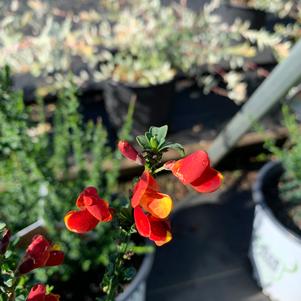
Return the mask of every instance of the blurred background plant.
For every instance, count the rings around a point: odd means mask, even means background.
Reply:
[[[114,247],[113,236],[107,234],[110,229],[110,225],[103,225],[90,234],[83,237],[75,236],[66,230],[63,224],[64,215],[71,207],[78,194],[84,187],[92,185],[98,188],[100,195],[117,206],[123,200],[118,194],[117,183],[121,158],[120,154],[108,145],[107,134],[100,120],[95,123],[90,121],[85,125],[79,112],[78,91],[70,76],[69,80],[65,80],[65,88],[59,91],[57,105],[45,105],[42,98],[37,98],[37,104],[30,107],[25,107],[22,93],[13,91],[11,85],[11,80],[8,68],[2,68],[0,75],[0,164],[0,220],[4,221],[12,231],[16,232],[38,220],[42,221],[50,238],[60,242],[66,254],[66,265],[62,268],[58,267],[51,270],[40,270],[35,273],[40,281],[46,282],[48,276],[53,275],[52,281],[60,280],[65,281],[79,272],[97,269],[99,274],[99,265],[106,266],[109,262],[109,254]],[[129,133],[131,126],[132,105],[129,110],[127,120],[119,134],[120,139],[129,139]],[[100,280],[99,275],[94,281]],[[74,288],[74,294],[79,293]]]
[[[207,4],[199,11],[194,11],[188,8],[184,1],[165,6],[159,0],[147,1],[123,1],[101,0],[98,8],[84,11],[70,10],[51,6],[49,2],[37,0],[23,2],[15,0],[1,3],[0,40],[0,65],[10,64],[14,74],[28,73],[36,77],[42,77],[44,87],[39,87],[40,92],[44,95],[61,88],[64,76],[72,69],[75,73],[73,81],[82,88],[89,82],[97,82],[108,79],[147,86],[158,84],[171,80],[178,74],[197,78],[198,83],[203,87],[205,92],[221,90],[213,89],[220,85],[220,80],[215,79],[222,77],[224,82],[223,93],[238,102],[245,100],[247,87],[242,74],[238,69],[244,68],[246,61],[252,58],[263,49],[268,47],[274,50],[279,59],[286,56],[295,39],[300,36],[300,4],[294,1],[266,0],[239,1],[250,7],[285,16],[290,16],[294,21],[287,24],[276,24],[273,32],[263,28],[259,29],[251,29],[247,21],[239,20],[232,24],[226,24],[218,14],[218,8],[224,1],[214,0]],[[240,88],[233,88],[233,78]],[[220,65],[224,68],[224,72],[218,72]]]
[[[301,232],[301,164],[301,160],[300,153],[301,149],[300,134],[300,124],[297,119],[295,113],[291,110],[287,104],[282,106],[283,124],[287,130],[288,134],[288,138],[286,141],[284,146],[278,146],[274,140],[268,139],[265,142],[265,148],[271,152],[273,156],[281,162],[284,168],[284,172],[280,181],[279,186],[280,197],[282,202],[280,211],[283,218],[289,219],[289,223],[292,220],[294,224]]]

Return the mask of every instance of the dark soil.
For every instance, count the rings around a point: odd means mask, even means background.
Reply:
[[[289,200],[285,199],[285,197],[280,191],[280,186],[285,180],[283,176],[283,172],[280,172],[267,179],[263,186],[263,190],[266,202],[272,211],[277,220],[296,235],[301,238],[301,229],[292,218],[292,211],[294,211],[299,204],[293,205]]]

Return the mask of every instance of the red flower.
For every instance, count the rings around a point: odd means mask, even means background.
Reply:
[[[112,220],[112,210],[109,206],[108,202],[102,199],[98,196],[96,188],[92,187],[87,187],[79,196],[76,202],[76,206],[81,210],[75,210],[71,211],[66,214],[64,219],[66,227],[72,232],[81,233],[85,233],[90,231],[96,227],[99,222],[108,222]]]
[[[212,192],[218,189],[222,183],[223,177],[221,173],[210,167],[210,161],[207,153],[203,151],[199,150],[189,155],[184,158],[177,161],[172,161],[165,163],[166,169],[171,170],[174,175],[185,185],[189,185],[197,191],[200,192]]]
[[[22,274],[28,273],[34,269],[42,267],[50,266],[54,266],[62,264],[64,257],[64,252],[60,251],[57,245],[50,244],[42,235],[37,235],[33,237],[33,238],[31,243],[26,250],[25,255],[18,269],[18,271]]]
[[[145,161],[143,157],[129,142],[125,141],[119,141],[118,146],[119,150],[123,155],[125,157],[136,162],[136,163],[140,165],[144,165],[145,163]]]
[[[38,284],[33,287],[32,288],[26,300],[27,301],[58,301],[60,300],[60,296],[55,294],[49,293],[51,294],[46,294],[46,288],[45,286],[41,284]]]
[[[138,232],[141,236],[146,237],[155,242],[156,246],[161,246],[171,240],[172,236],[169,222],[165,220],[156,218],[148,214],[144,213],[143,209],[139,206],[134,208],[134,217],[136,228]]]
[[[153,216],[157,218],[164,219],[168,217],[172,209],[173,205],[172,200],[169,195],[159,192],[159,186],[155,180],[148,171],[144,171],[136,185],[135,185],[131,202],[132,207],[135,208],[140,205],[145,211],[149,213]]]

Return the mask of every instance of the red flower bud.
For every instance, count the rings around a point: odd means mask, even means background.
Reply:
[[[118,146],[119,150],[123,155],[125,157],[136,162],[136,163],[140,165],[144,165],[145,163],[145,161],[143,157],[129,142],[125,141],[119,141]]]
[[[55,294],[49,293],[51,294],[46,294],[46,288],[45,286],[41,284],[38,284],[33,287],[32,288],[26,300],[27,301],[58,301],[60,300],[60,296]]]
[[[2,234],[2,237],[0,241],[0,254],[4,254],[6,251],[8,247],[11,235],[11,233],[9,229],[5,229]]]

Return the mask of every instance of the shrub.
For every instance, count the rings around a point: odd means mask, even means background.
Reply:
[[[113,242],[111,236],[106,234],[111,225],[106,225],[97,228],[97,234],[87,236],[83,239],[72,236],[63,226],[63,216],[78,193],[86,186],[93,185],[100,188],[100,193],[110,201],[119,202],[116,185],[118,179],[121,154],[109,147],[107,139],[107,133],[100,120],[94,124],[91,120],[85,125],[79,112],[79,103],[76,88],[70,80],[64,89],[60,91],[53,116],[49,117],[42,99],[38,99],[38,105],[33,108],[25,107],[21,92],[16,92],[12,90],[8,68],[3,68],[0,73],[0,202],[1,209],[0,220],[4,221],[14,233],[39,219],[43,221],[51,239],[61,242],[63,248],[68,254],[69,263],[63,272],[63,276],[66,281],[71,274],[79,270],[89,270],[91,261],[105,265],[109,262],[108,254]],[[132,106],[129,112],[127,120],[119,135],[121,139],[127,139],[131,125]],[[103,173],[102,168],[105,162],[110,162],[110,169]],[[39,271],[39,277],[45,280],[47,276],[45,271]]]

